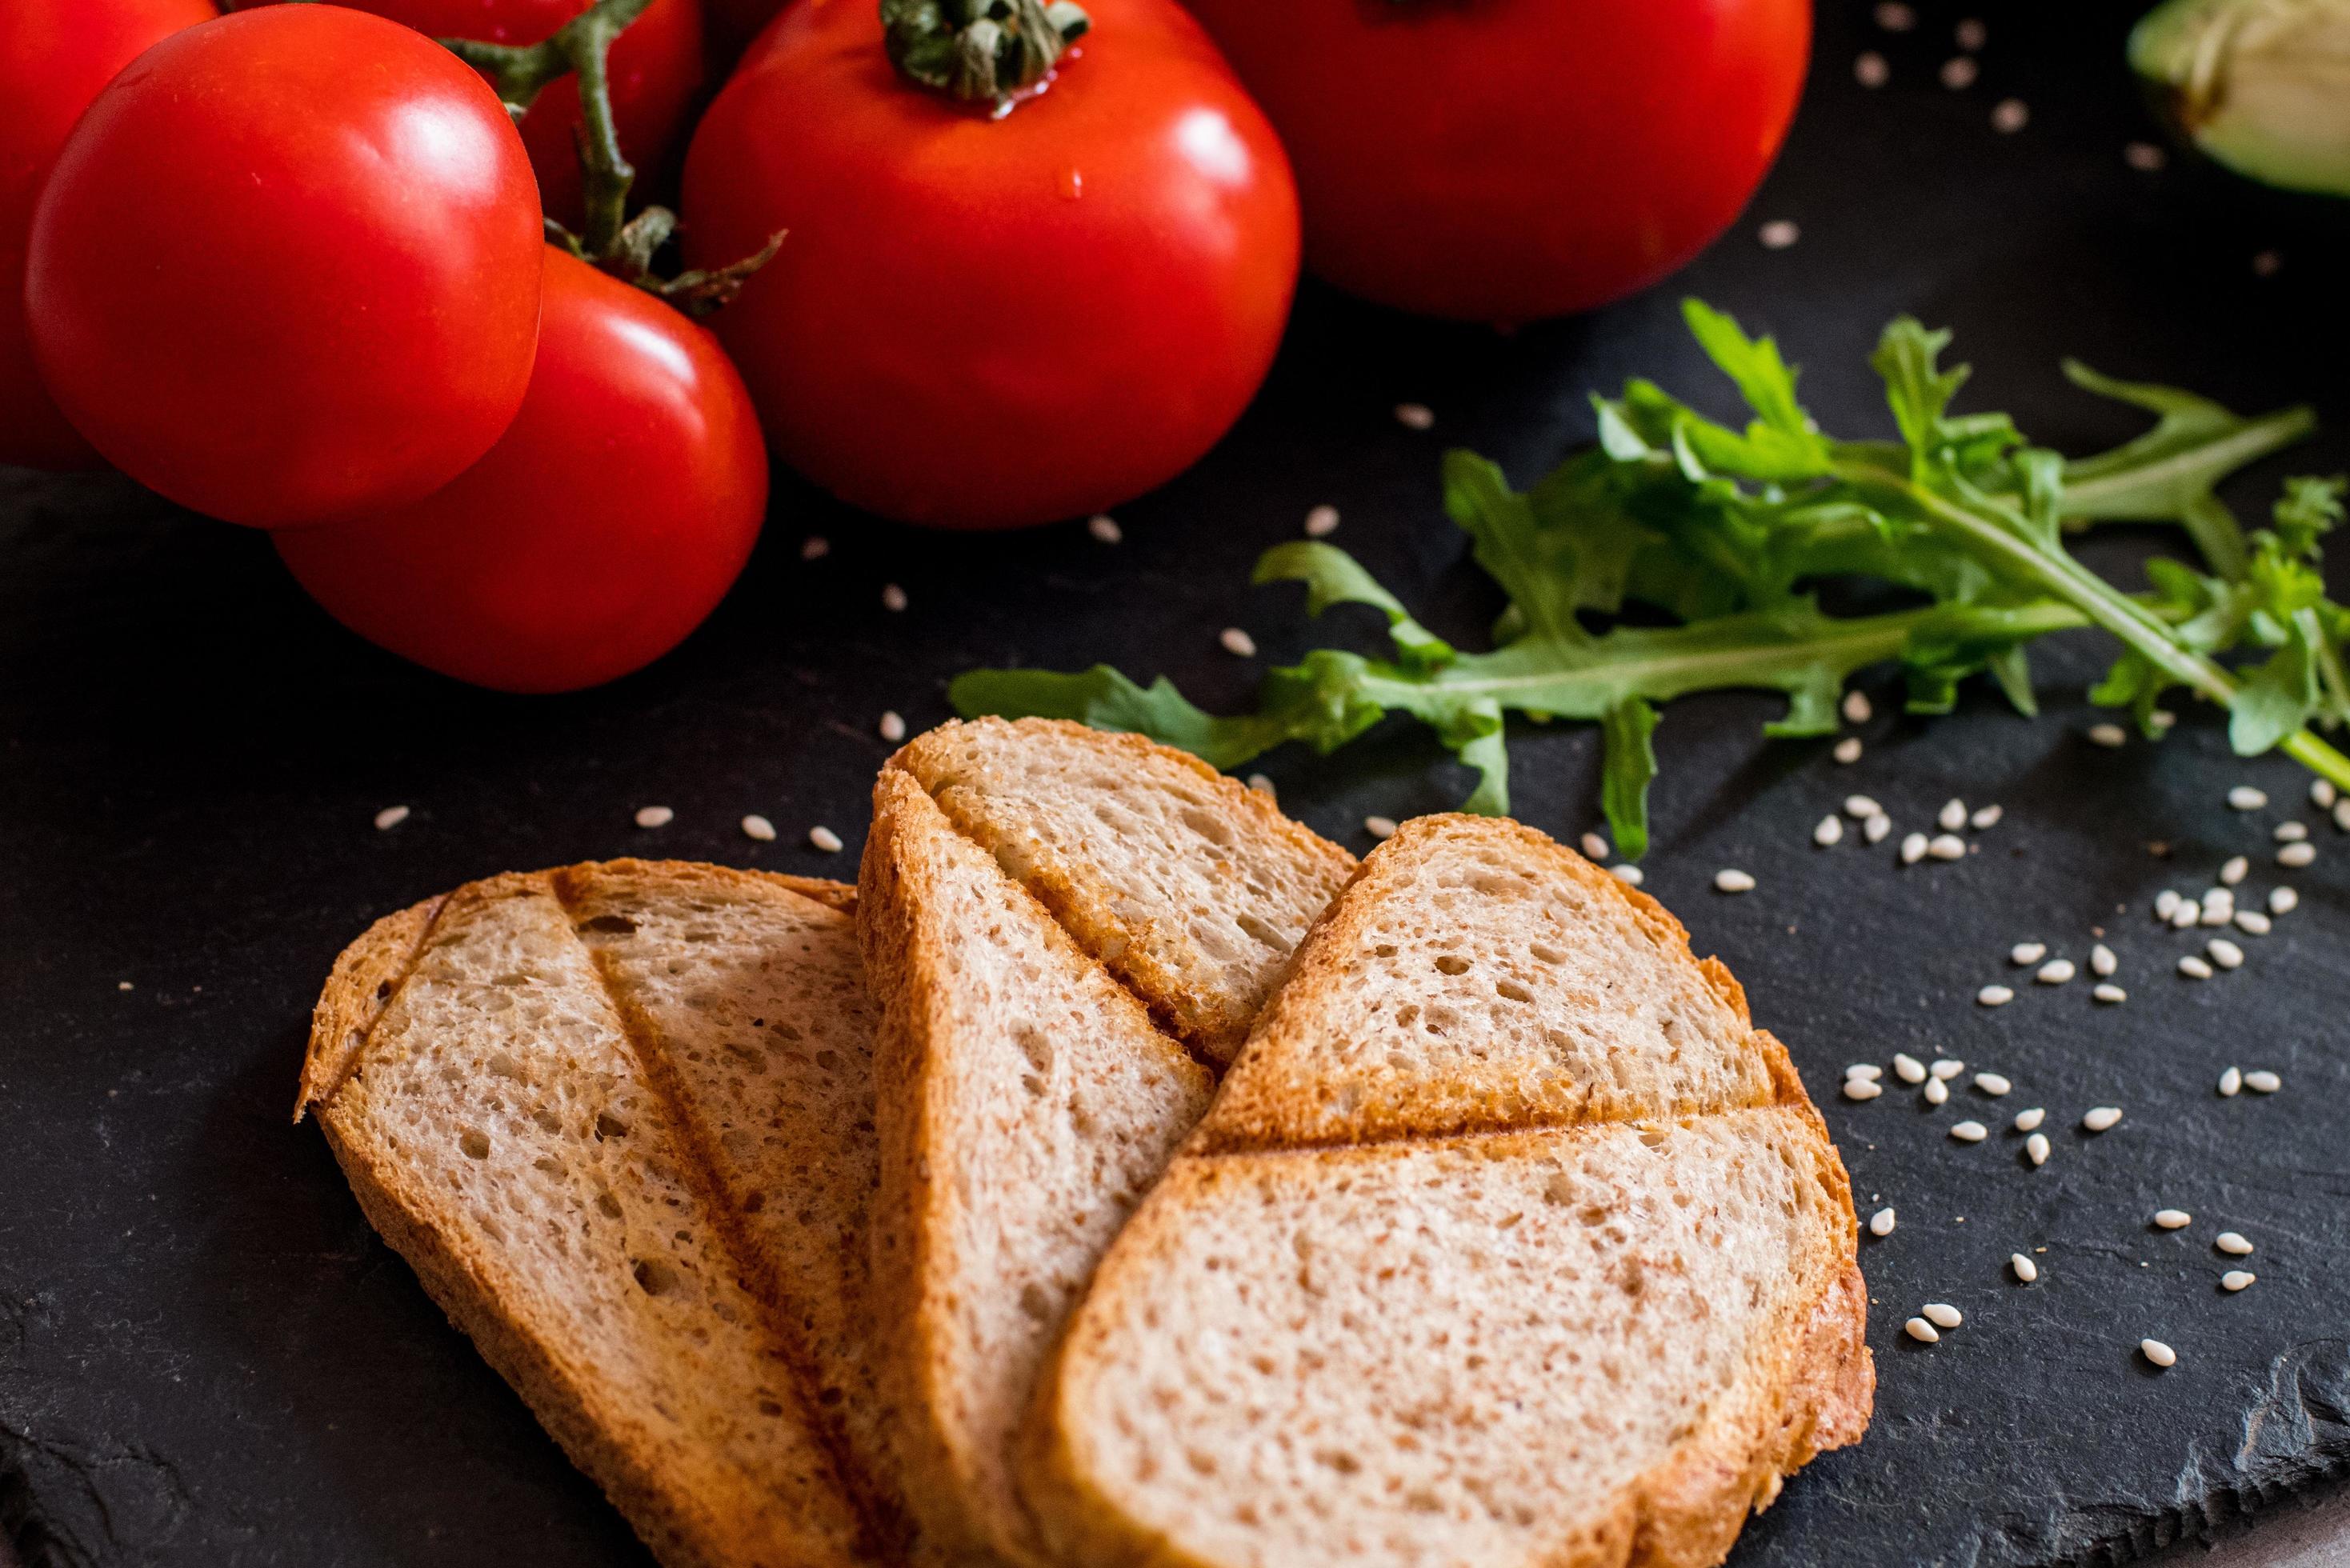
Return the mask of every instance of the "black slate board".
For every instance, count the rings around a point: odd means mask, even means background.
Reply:
[[[1831,429],[1882,424],[1862,358],[1883,318],[1902,308],[1958,327],[1977,407],[2008,407],[2042,441],[2090,451],[2136,429],[2054,375],[2056,355],[2197,387],[2247,410],[2304,399],[2350,428],[2343,232],[2331,211],[2271,198],[2188,167],[2132,172],[2121,149],[2151,130],[2116,63],[2126,6],[1991,5],[1981,83],[1961,93],[1934,84],[1959,8],[1927,4],[1917,33],[1888,38],[1837,0],[1793,146],[1746,222],[1677,285],[1606,312],[1506,337],[1396,318],[1309,289],[1273,384],[1236,433],[1197,471],[1122,513],[1128,543],[1105,548],[1075,525],[997,540],[931,537],[871,524],[785,484],[752,573],[712,626],[660,667],[598,693],[524,702],[454,689],[354,644],[303,603],[259,537],[193,520],[113,479],[0,479],[0,1525],[28,1564],[645,1564],[641,1550],[366,1228],[316,1133],[286,1125],[307,1006],[337,949],[375,915],[489,870],[641,851],[849,874],[885,707],[936,722],[943,678],[979,661],[1164,669],[1208,704],[1239,702],[1253,673],[1214,644],[1237,621],[1279,659],[1304,648],[1294,590],[1246,590],[1252,558],[1324,500],[1345,509],[1344,542],[1444,632],[1472,640],[1495,607],[1433,503],[1439,448],[1471,443],[1525,479],[1592,432],[1583,394],[1635,372],[1701,384],[1672,306],[1684,286],[1781,333]],[[1901,720],[1884,688],[1859,765],[1835,767],[1825,742],[1763,742],[1766,699],[1706,698],[1670,710],[1648,885],[1733,965],[1824,1104],[1864,1206],[1897,1205],[1901,1228],[1865,1248],[1880,1395],[1868,1440],[1807,1469],[1738,1547],[1740,1565],[2117,1561],[2350,1466],[2349,843],[2323,824],[2303,906],[2236,975],[2195,987],[2168,973],[2186,947],[2144,913],[2159,886],[2202,887],[2226,854],[2265,856],[2267,827],[2303,799],[2289,764],[2236,763],[2204,715],[2159,749],[2091,750],[2081,693],[2105,650],[2083,635],[2040,659],[2047,717],[2027,724],[1978,691],[1948,721]],[[1360,849],[1360,818],[1449,807],[1467,785],[1419,733],[1397,728],[1330,762],[1284,753],[1267,763],[1287,805]],[[2010,1134],[1969,1149],[1902,1094],[1858,1108],[1833,1097],[1844,1062],[1959,1055],[2016,1079],[1999,1112],[2046,1105],[2056,1158],[2033,1173]],[[1952,794],[2008,809],[1968,863],[1896,870],[1888,849],[1812,849],[1809,826],[1856,787],[1915,826]],[[2027,935],[2079,958],[2100,923],[2124,957],[2130,1004],[2094,1009],[2084,981],[1989,1013],[1968,1000]],[[1528,728],[1514,737],[1517,809],[1556,834],[1595,826],[1593,735]],[[2232,1226],[2258,1241],[2256,1288],[2224,1297],[2210,1236]],[[1930,1350],[1901,1338],[1899,1321],[1928,1298],[1960,1303],[1970,1322]],[[2281,1069],[2285,1093],[2221,1101],[2211,1083],[2228,1062]],[[2278,807],[2245,819],[2220,804],[2236,781],[2267,784]],[[2085,553],[2126,580],[2147,541],[2122,535]],[[1850,70],[1859,48],[1884,48],[1896,83],[1869,93]],[[1995,136],[1990,106],[2012,93],[2032,107],[2026,131]],[[2130,1114],[2101,1139],[2075,1130],[2082,1108],[2111,1101]],[[1754,871],[1762,888],[1738,900],[1708,890],[1720,865]],[[2338,432],[2290,460],[2295,470],[2350,464]],[[1407,398],[1436,408],[1434,432],[1404,432],[1387,411]],[[2133,1355],[2143,1334],[2168,1339],[2182,1361],[2157,1376]],[[784,827],[783,843],[754,846],[733,826],[755,809]],[[2013,1286],[2002,1260],[2044,1245],[2039,1285]],[[1792,251],[1759,248],[1758,222],[1799,221]],[[819,821],[851,841],[839,858],[801,846]],[[2182,1233],[2147,1228],[2160,1205],[2196,1212]],[[629,823],[650,801],[678,809],[657,834]],[[394,802],[415,815],[390,833],[369,820]],[[2265,506],[2277,463],[2236,498]],[[893,577],[912,607],[879,607]]]

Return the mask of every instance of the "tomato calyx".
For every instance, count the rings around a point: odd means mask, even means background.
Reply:
[[[486,76],[510,114],[519,121],[546,86],[576,72],[582,115],[579,140],[586,223],[577,235],[551,217],[545,220],[547,242],[699,319],[730,301],[747,279],[774,258],[785,236],[779,231],[756,253],[721,267],[692,270],[664,279],[653,272],[654,258],[678,230],[677,215],[664,207],[650,205],[630,219],[626,206],[637,172],[620,146],[610,98],[608,60],[613,40],[649,8],[653,0],[598,0],[544,40],[525,47],[447,37],[438,42]]]
[[[1072,0],[879,0],[887,55],[901,76],[920,87],[963,101],[988,103],[994,117],[1002,117],[1048,78],[1072,42],[1090,29],[1090,16]]]

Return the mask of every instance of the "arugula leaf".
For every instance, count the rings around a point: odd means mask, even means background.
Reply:
[[[1616,831],[1618,854],[1635,862],[1645,856],[1648,844],[1648,790],[1659,769],[1651,740],[1660,716],[1653,705],[1640,698],[1627,698],[1603,714],[1603,810]]]

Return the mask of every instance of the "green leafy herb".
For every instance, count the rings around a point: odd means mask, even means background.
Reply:
[[[2271,527],[2247,539],[2212,492],[2220,478],[2311,428],[2302,409],[2245,421],[2208,400],[2068,369],[2080,384],[2156,412],[2156,427],[2117,451],[2073,463],[2026,442],[2004,414],[1951,412],[1968,371],[1939,363],[1949,336],[1904,318],[1887,327],[1873,357],[1900,441],[1839,441],[1819,431],[1774,341],[1693,300],[1684,313],[1700,346],[1737,387],[1753,417],[1741,429],[1712,421],[1645,380],[1596,403],[1600,440],[1522,493],[1486,459],[1453,451],[1442,462],[1444,506],[1507,601],[1487,652],[1461,651],[1424,627],[1355,559],[1326,543],[1284,544],[1260,559],[1254,580],[1302,582],[1310,615],[1347,603],[1376,608],[1387,622],[1388,658],[1324,648],[1265,676],[1255,712],[1226,718],[1203,713],[1162,678],[1145,689],[1107,666],[1078,674],[985,670],[961,677],[950,694],[963,713],[1045,714],[1143,732],[1229,768],[1292,739],[1329,753],[1396,711],[1417,717],[1480,776],[1467,810],[1508,809],[1504,714],[1597,722],[1604,741],[1603,803],[1621,854],[1643,854],[1659,703],[1692,691],[1741,688],[1779,691],[1789,702],[1773,735],[1832,733],[1844,685],[1858,670],[1892,660],[1903,667],[1911,711],[1948,711],[1967,676],[1987,672],[2022,712],[2035,711],[2026,647],[2047,631],[2094,624],[2118,638],[2125,651],[2095,700],[2134,709],[2152,733],[2161,696],[2180,685],[2230,709],[2232,742],[2247,753],[2279,746],[2349,788],[2350,762],[2310,731],[2350,721],[2343,654],[2350,613],[2326,600],[2316,566],[2320,538],[2342,517],[2340,481],[2294,481]],[[2064,530],[2120,518],[2183,524],[2212,570],[2158,560],[2150,595],[2127,597],[2081,566],[2064,546]],[[1827,614],[1813,590],[1823,578],[1875,578],[1917,595],[1916,607],[1866,617]],[[1635,605],[1674,618],[1674,626],[1609,623]],[[2266,655],[2241,676],[2218,661],[2238,650]]]

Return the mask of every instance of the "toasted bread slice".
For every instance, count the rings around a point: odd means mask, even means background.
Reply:
[[[1807,1107],[1768,1107],[1668,1123],[1589,1127],[1367,1147],[1186,1158],[1177,1160],[1107,1259],[1042,1391],[1026,1490],[1061,1560],[1096,1568],[1602,1568],[1714,1564],[1783,1474],[1865,1425],[1871,1386],[1842,1168]]]
[[[990,852],[1007,873],[1035,896],[1085,950],[1101,961],[1204,1060],[1219,1067],[1230,1062],[1306,929],[1354,869],[1354,857],[1283,815],[1268,796],[1222,775],[1194,757],[1135,735],[1105,732],[1064,721],[985,719],[941,726],[909,742],[887,765],[915,779],[962,834]]]
[[[870,1010],[860,989],[848,888],[707,867],[619,862],[490,879],[380,922],[341,957],[319,1004],[301,1087],[370,1220],[669,1568],[803,1568],[897,1561],[906,1541],[872,1456],[887,1448],[848,1417],[861,1395],[862,1246],[875,1170],[870,1140]]]
[[[1802,1089],[1779,1042],[1752,1027],[1741,987],[1717,961],[1693,959],[1685,929],[1657,902],[1536,831],[1508,820],[1453,815],[1414,819],[1372,854],[1298,950],[1294,977],[1263,1012],[1196,1138],[1200,1151],[1331,1144],[1649,1117],[1801,1100]]]
[[[876,1354],[913,1514],[941,1546],[1034,1563],[1045,1560],[1012,1480],[1012,1445],[1044,1360],[1094,1265],[1208,1103],[1210,1075],[982,848],[957,829],[909,770],[882,772],[860,879],[860,925],[868,982],[882,1009],[878,1064],[881,1169],[874,1241]]]

